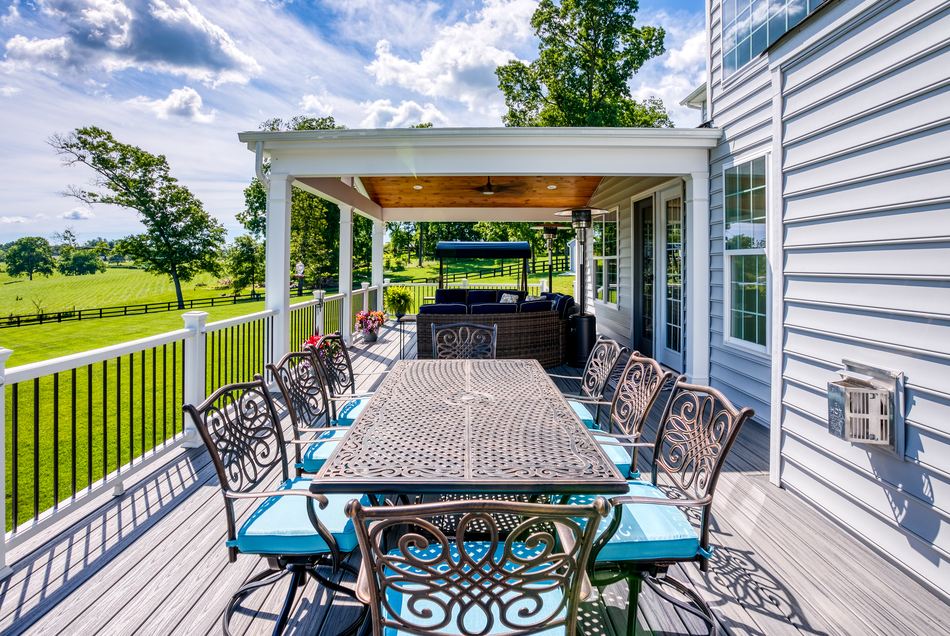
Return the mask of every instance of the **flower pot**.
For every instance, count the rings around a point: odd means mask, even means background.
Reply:
[[[363,332],[363,338],[364,342],[377,342],[378,333],[374,331],[375,332]]]

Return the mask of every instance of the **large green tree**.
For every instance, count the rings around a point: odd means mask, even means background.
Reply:
[[[16,277],[26,275],[33,281],[34,273],[48,276],[53,273],[54,263],[51,245],[47,240],[41,237],[23,237],[13,242],[5,252],[4,259],[8,275]]]
[[[239,292],[247,287],[251,287],[252,295],[255,291],[256,286],[263,283],[264,273],[264,245],[251,234],[238,236],[226,253],[226,263],[228,272],[231,278],[231,285],[235,292]]]
[[[127,237],[118,243],[118,249],[148,271],[170,277],[174,285],[179,309],[185,308],[181,283],[189,281],[200,272],[217,272],[220,250],[226,234],[222,225],[205,211],[200,201],[171,175],[169,165],[164,155],[154,155],[136,146],[119,142],[109,131],[96,127],[84,127],[67,134],[52,137],[49,142],[67,166],[81,164],[90,168],[95,174],[92,189],[71,187],[68,193],[86,203],[115,205],[134,210],[145,227],[145,232]]]
[[[508,108],[504,121],[507,126],[629,126],[652,127],[672,125],[662,102],[654,98],[639,102],[631,97],[628,82],[647,60],[664,52],[664,29],[653,26],[637,26],[638,0],[541,0],[530,22],[540,42],[538,58],[530,63],[514,60],[495,70]]]

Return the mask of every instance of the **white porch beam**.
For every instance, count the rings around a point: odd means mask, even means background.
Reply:
[[[378,220],[383,219],[381,206],[363,194],[357,189],[338,178],[328,177],[301,177],[297,179],[297,184],[303,189],[335,203],[340,206],[349,206],[360,212],[365,216]]]
[[[410,208],[382,208],[384,221],[437,221],[470,222],[485,221],[564,222],[569,220],[554,214],[564,208],[528,207],[520,208],[516,207],[500,208],[481,207],[459,208]]]
[[[709,233],[709,174],[705,171],[696,171],[686,177],[686,224],[688,232],[686,250],[686,306],[687,348],[686,371],[690,383],[706,385],[709,381],[710,274]]]
[[[353,209],[347,205],[340,205],[339,259],[338,268],[339,292],[343,294],[342,302],[343,306],[343,315],[340,327],[343,338],[348,345],[351,341],[352,329],[351,319],[352,313],[353,279]]]
[[[383,310],[383,299],[384,251],[385,225],[383,221],[377,220],[373,220],[372,236],[371,271],[371,285],[377,288],[377,301],[376,306],[372,309]]]
[[[267,362],[274,362],[289,351],[289,307],[290,235],[291,191],[293,178],[287,174],[271,173],[269,180],[266,217],[265,288],[265,303],[267,308],[276,312],[273,321],[273,359]]]

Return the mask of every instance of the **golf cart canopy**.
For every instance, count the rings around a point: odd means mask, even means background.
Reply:
[[[531,245],[527,242],[478,242],[456,241],[441,241],[437,243],[435,254],[439,259],[450,258],[478,258],[501,259],[527,259],[532,257]]]

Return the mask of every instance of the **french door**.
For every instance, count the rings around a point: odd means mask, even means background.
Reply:
[[[633,203],[634,219],[634,239],[635,269],[634,273],[635,289],[633,340],[635,349],[646,356],[653,357],[655,302],[654,294],[655,264],[655,222],[654,195]]]
[[[663,364],[679,372],[683,370],[684,299],[683,260],[684,214],[684,202],[682,188],[678,187],[660,192],[655,227],[656,246],[655,283],[654,341],[655,358]]]

